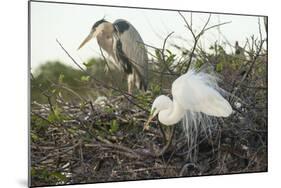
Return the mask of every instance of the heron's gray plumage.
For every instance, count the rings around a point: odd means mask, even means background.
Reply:
[[[133,69],[132,62],[131,64],[130,60],[123,51],[122,47],[122,43],[118,38],[116,41],[115,52],[116,50],[116,57],[117,61],[121,62],[121,65],[125,73],[130,74],[134,73],[133,72],[132,67]]]
[[[133,73],[135,77],[135,81],[138,86],[139,84],[139,89],[143,89],[146,90],[147,88],[147,81],[148,75],[147,77],[148,67],[148,60],[146,48],[145,49],[144,43],[140,35],[133,25],[131,25],[128,21],[121,19],[117,19],[113,24],[117,30],[118,34],[117,33],[118,39],[116,40],[115,51],[116,49],[116,54],[122,54],[122,53],[127,57],[120,60],[129,60],[129,65],[132,66]],[[122,52],[119,52],[120,43],[118,46],[119,41],[121,44],[122,48]],[[127,61],[121,62],[127,64]]]
[[[114,23],[113,23],[116,28],[117,30],[118,28],[118,32],[121,34],[128,30],[130,28],[130,24],[126,21],[121,19],[116,20]]]

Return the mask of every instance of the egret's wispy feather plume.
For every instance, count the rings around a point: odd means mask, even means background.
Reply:
[[[190,69],[187,73],[178,78],[172,85],[172,93],[175,100],[186,110],[181,122],[186,137],[189,150],[188,156],[191,161],[197,161],[197,151],[198,139],[198,135],[203,132],[207,137],[211,137],[212,131],[211,131],[217,124],[217,117],[228,117],[232,112],[232,108],[228,101],[221,95],[227,93],[218,86],[219,77],[212,72],[208,73],[202,70],[196,72],[194,69]]]
[[[188,147],[187,157],[190,161],[195,162],[197,161],[198,149],[197,151],[198,147],[199,143],[200,143],[206,139],[212,137],[212,130],[216,128],[217,128],[218,123],[217,118],[213,117],[214,116],[209,116],[200,112],[198,112],[186,111],[186,112],[181,122],[182,127],[186,138],[186,142]],[[206,135],[200,141],[199,139],[199,135]]]

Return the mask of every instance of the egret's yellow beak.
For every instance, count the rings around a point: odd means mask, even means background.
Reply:
[[[149,124],[153,119],[156,115],[155,113],[154,115],[154,113],[156,109],[155,108],[153,109],[152,110],[149,117],[144,126],[143,130],[148,130],[149,128]]]
[[[90,32],[90,33],[84,40],[80,45],[77,50],[79,50],[81,48],[94,37],[96,36],[95,32],[93,31]]]
[[[143,130],[148,130],[149,128],[149,124],[153,119],[155,116],[151,116],[153,115],[149,116],[148,120],[147,121],[144,126]]]

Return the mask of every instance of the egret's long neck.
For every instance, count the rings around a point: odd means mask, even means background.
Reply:
[[[172,125],[178,123],[183,117],[185,113],[185,110],[174,100],[171,104],[169,108],[161,111],[159,113],[159,121],[164,124],[167,125]]]

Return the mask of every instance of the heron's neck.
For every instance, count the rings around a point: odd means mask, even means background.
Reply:
[[[185,111],[175,100],[171,103],[170,107],[166,109],[159,112],[159,121],[164,124],[167,125],[173,125],[177,123],[183,118]]]
[[[100,47],[108,53],[108,55],[109,55],[113,57],[114,56],[113,51],[113,47],[112,49],[113,44],[113,40],[112,35],[105,33],[107,34],[102,33],[98,35],[97,36],[97,41]]]

